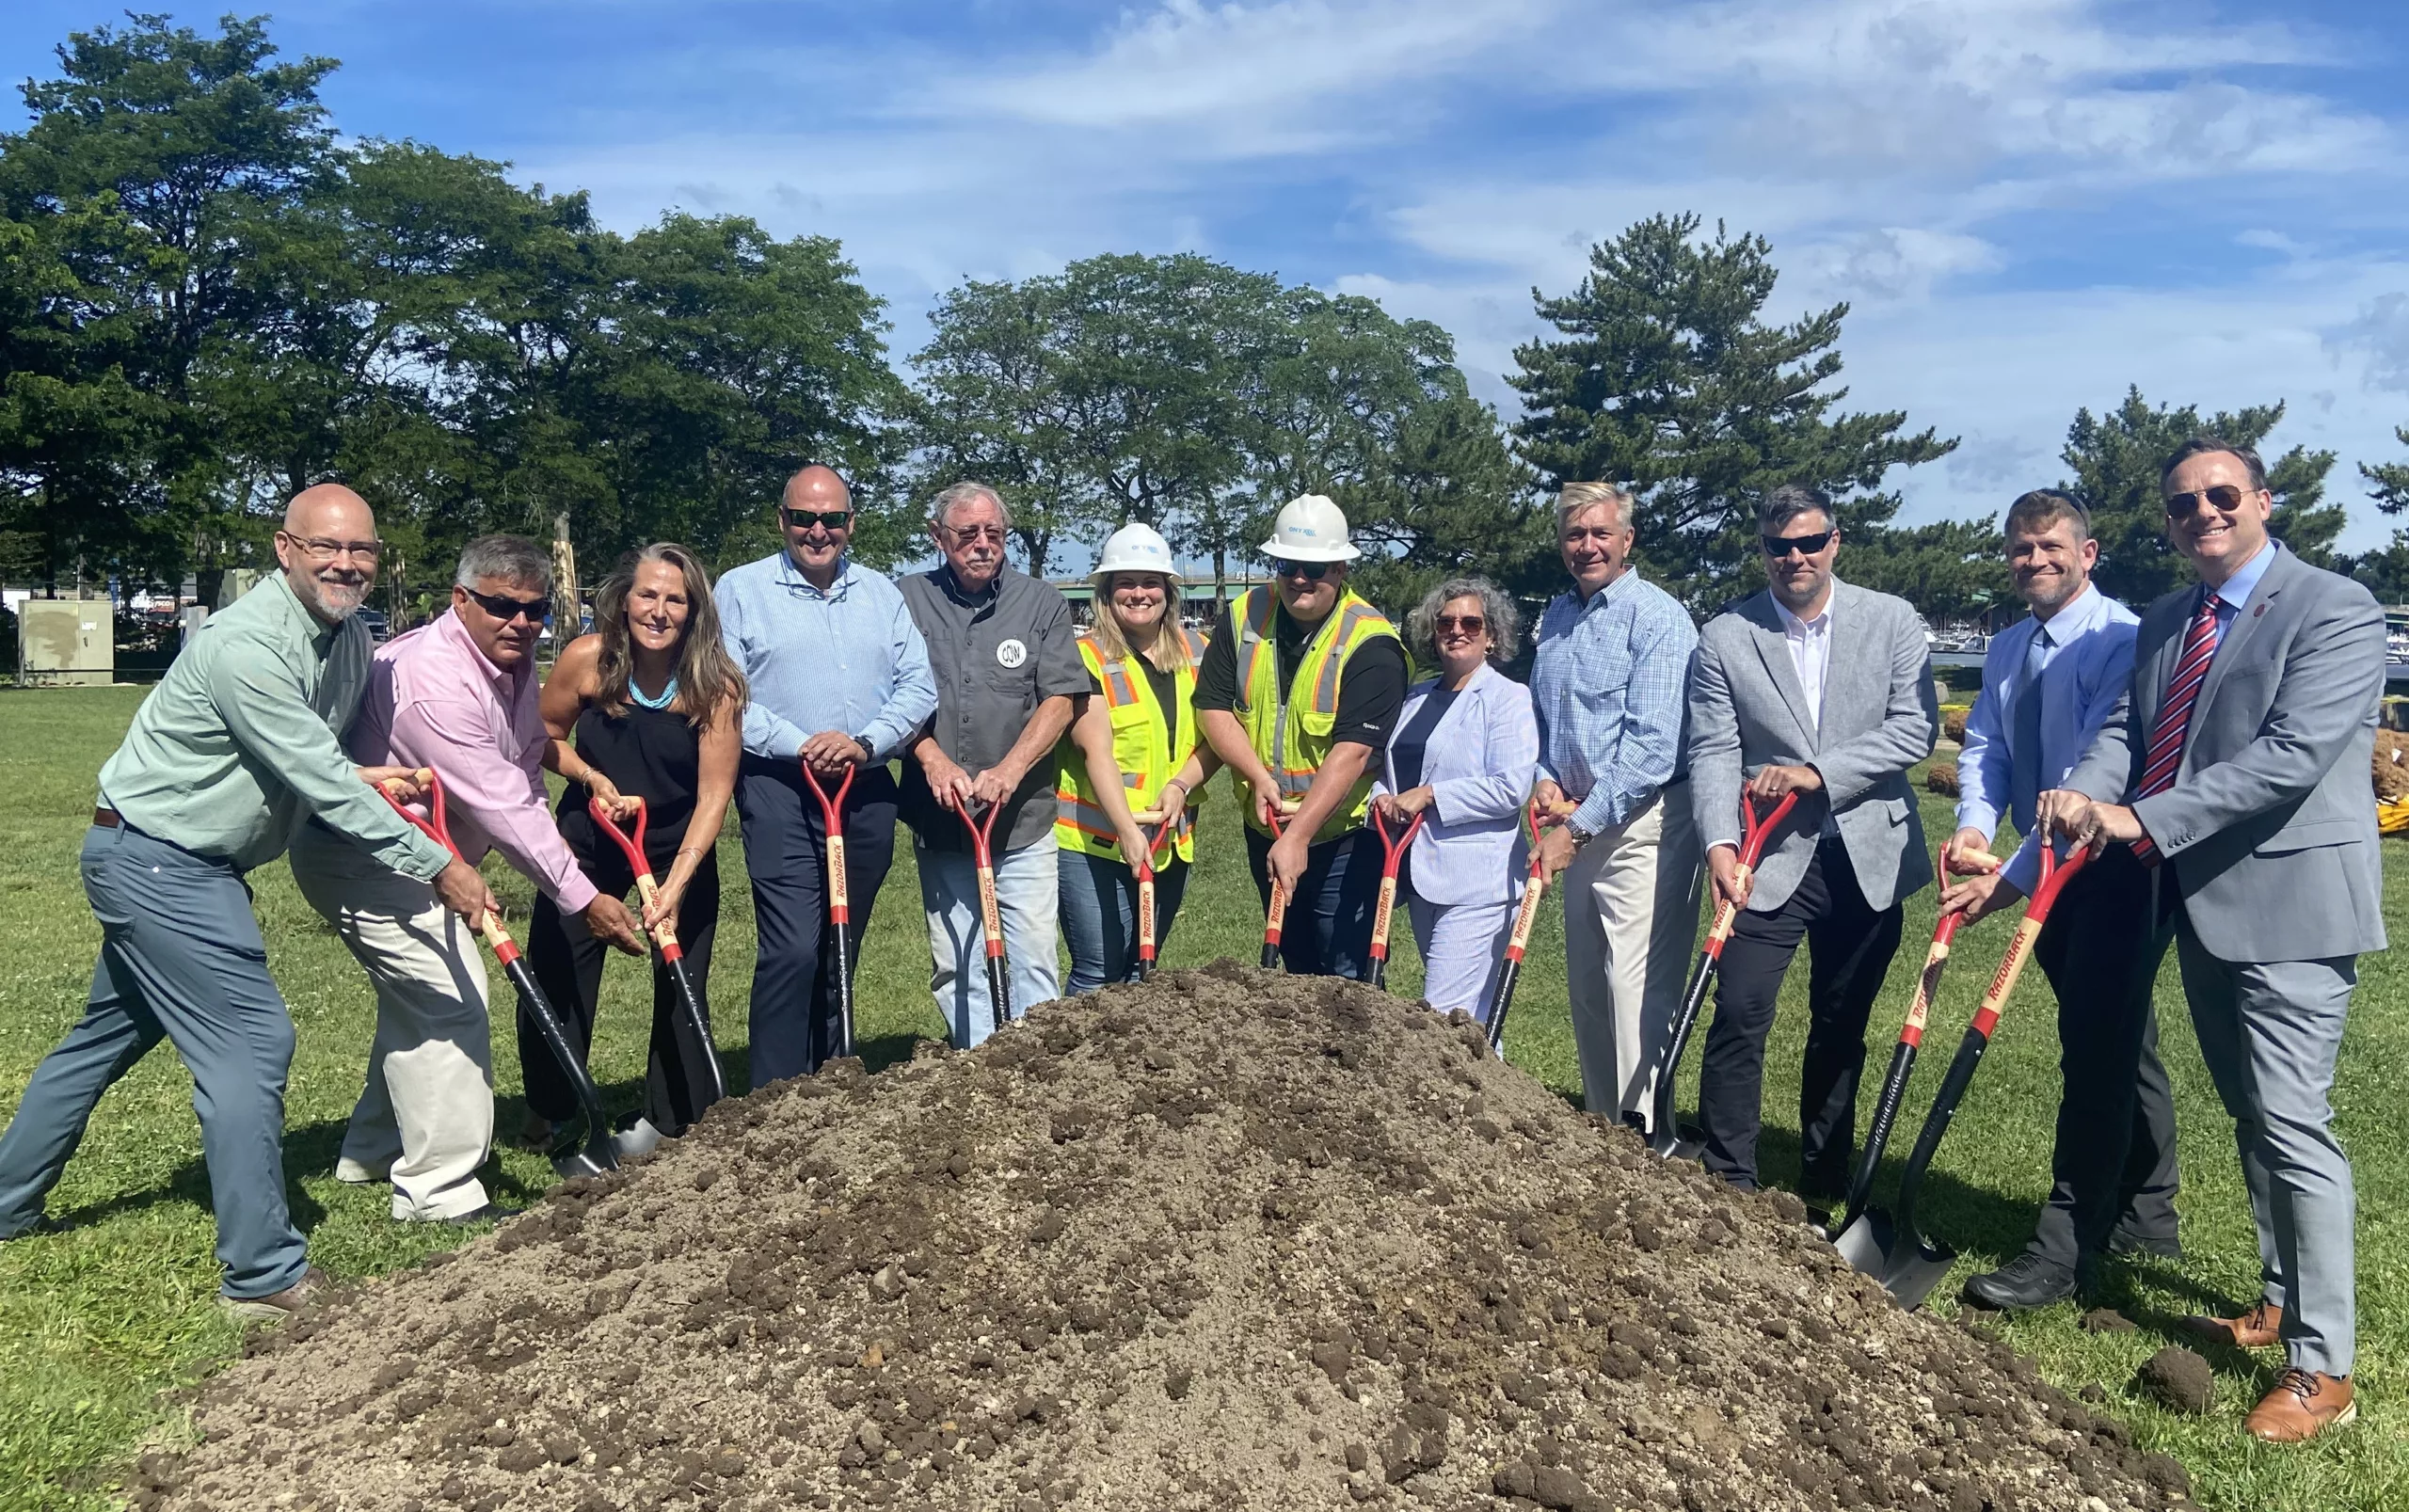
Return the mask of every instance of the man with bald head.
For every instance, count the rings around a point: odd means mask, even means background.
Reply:
[[[895,584],[850,561],[848,547],[855,517],[849,487],[832,469],[813,464],[790,478],[776,513],[784,549],[723,574],[714,593],[726,648],[749,680],[737,799],[757,920],[758,952],[749,1015],[752,1086],[811,1073],[837,1049],[838,963],[826,922],[825,820],[802,773],[807,765],[832,796],[850,769],[854,775],[842,813],[850,916],[848,959],[857,960],[876,897],[891,866],[899,794],[887,766],[937,706],[926,645]]]
[[[373,583],[381,549],[369,506],[348,488],[324,484],[294,498],[274,544],[282,571],[205,623],[138,710],[123,742],[100,772],[98,800],[81,854],[81,875],[104,938],[84,1017],[37,1070],[0,1144],[0,1240],[43,1227],[43,1206],[103,1093],[165,1037],[191,1072],[216,1219],[225,1306],[242,1319],[273,1320],[292,1313],[324,1284],[287,1210],[281,1151],[284,1086],[295,1040],[289,1013],[270,977],[244,875],[285,851],[301,822],[312,817],[396,871],[431,884],[448,908],[471,916],[495,905],[481,877],[398,817],[370,785],[407,772],[353,766],[339,743],[368,683],[372,638],[353,614]]]

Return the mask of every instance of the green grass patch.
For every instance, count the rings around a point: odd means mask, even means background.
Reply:
[[[2142,1441],[2186,1463],[2206,1504],[2236,1512],[2393,1512],[2409,1504],[2409,1416],[2396,1401],[2409,1332],[2409,1228],[2401,1217],[2409,1195],[2409,1048],[2401,971],[2388,955],[2367,958],[2335,1103],[2359,1183],[2360,1424],[2306,1449],[2263,1449],[2240,1434],[2239,1418],[2271,1380],[2274,1361],[2219,1359],[2217,1411],[2207,1419],[2176,1418],[2132,1393],[2131,1377],[2182,1313],[2247,1299],[2255,1291],[2257,1258],[2229,1131],[2199,1059],[2171,962],[2160,981],[2162,1047],[2179,1098],[2184,1263],[2114,1265],[2098,1297],[2143,1325],[2133,1334],[2090,1336],[2067,1304],[2005,1325],[2006,1334],[2069,1391],[2098,1383]],[[181,1431],[173,1389],[227,1359],[235,1340],[212,1305],[218,1276],[188,1076],[163,1047],[107,1096],[50,1207],[68,1230],[0,1246],[0,1512],[109,1506],[115,1476],[144,1442]],[[9,1113],[34,1066],[80,1013],[98,941],[74,866],[99,770],[137,706],[139,689],[0,692],[0,1118]],[[374,998],[348,954],[303,900],[279,863],[252,877],[275,969],[300,1031],[288,1101],[287,1170],[294,1208],[318,1263],[341,1276],[378,1275],[457,1236],[391,1223],[384,1188],[347,1188],[331,1175],[341,1133],[364,1073]],[[1963,1275],[2016,1252],[2046,1187],[2057,1085],[2053,1008],[2036,970],[2009,1011],[1927,1187],[1925,1227],[1962,1251],[1958,1273],[1934,1294],[1942,1312]],[[907,842],[873,915],[856,992],[866,1052],[882,1064],[942,1029],[927,988],[928,952]],[[1224,788],[1214,790],[1195,876],[1165,953],[1166,965],[1256,955],[1262,922]],[[1580,1094],[1566,1005],[1559,914],[1544,908],[1508,1029],[1510,1058],[1570,1100]],[[731,1082],[740,1086],[754,929],[733,823],[722,840],[727,890],[710,991]],[[1965,936],[1880,1193],[1886,1197],[1945,1059],[2007,937],[2003,921]],[[621,961],[607,974],[594,1067],[615,1111],[637,1103],[650,1001],[644,972]],[[1803,970],[1787,986],[1766,1076],[1767,1176],[1795,1176],[1796,1074],[1803,1017]],[[1878,1076],[1934,916],[1930,891],[1909,904],[1906,936],[1875,1026],[1869,1076]],[[550,1180],[540,1157],[504,1149],[496,1196],[506,1203],[532,1200]],[[495,1039],[503,1131],[521,1121],[515,1038],[503,1016]],[[1411,997],[1422,974],[1403,927],[1391,985]],[[496,884],[520,918],[532,895],[525,883],[496,870]],[[1928,830],[1947,833],[1948,808],[1927,799]],[[2397,917],[2406,883],[2387,880],[2386,913]]]

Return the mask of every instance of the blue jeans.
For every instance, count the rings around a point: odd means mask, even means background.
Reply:
[[[0,1144],[0,1237],[24,1233],[41,1218],[44,1199],[63,1171],[100,1097],[165,1037],[191,1073],[216,1223],[225,1295],[241,1299],[262,1297],[295,1283],[307,1267],[306,1243],[288,1215],[281,1145],[286,1079],[295,1042],[290,1014],[267,971],[264,945],[241,875],[234,867],[127,828],[89,829],[80,859],[85,888],[104,935],[84,1016],[37,1070]]]
[[[1139,973],[1135,918],[1139,887],[1134,871],[1125,860],[1065,851],[1060,864],[1061,921],[1071,962],[1067,995],[1079,995],[1110,982],[1136,981]],[[1184,893],[1189,867],[1176,858],[1157,870],[1155,886],[1157,957],[1166,944]]]
[[[976,867],[970,852],[931,850],[916,840],[916,858],[930,933],[933,963],[932,990],[952,1044],[965,1050],[982,1042],[990,1034],[992,1011]],[[1042,840],[996,857],[996,888],[1005,944],[1011,1016],[1016,1018],[1059,995],[1057,844],[1050,830]]]
[[[1333,976],[1361,980],[1367,975],[1370,940],[1380,879],[1382,852],[1368,830],[1359,829],[1310,846],[1295,897],[1289,900],[1282,934],[1281,956],[1291,974]],[[1246,831],[1250,866],[1266,909],[1270,896],[1267,856],[1272,841],[1250,826]]]

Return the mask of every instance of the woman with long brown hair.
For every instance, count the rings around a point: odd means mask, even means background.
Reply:
[[[541,710],[551,739],[545,765],[569,781],[556,812],[557,827],[598,891],[624,898],[634,882],[625,854],[593,822],[587,800],[598,797],[625,824],[642,798],[646,813],[646,858],[661,885],[643,920],[648,929],[667,921],[676,933],[699,998],[705,996],[720,903],[715,845],[736,781],[747,683],[724,648],[708,574],[691,550],[675,543],[655,543],[625,556],[596,594],[593,630],[564,647],[541,692]],[[650,1051],[643,1108],[621,1141],[632,1149],[682,1132],[713,1096],[709,1070],[666,966],[656,960]],[[584,1055],[591,1042],[605,949],[582,925],[539,898],[530,925],[530,966]],[[574,1116],[575,1095],[522,1011],[518,1031],[529,1109],[526,1138],[549,1140],[551,1124]]]

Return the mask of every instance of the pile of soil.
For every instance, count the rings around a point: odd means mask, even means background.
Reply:
[[[2180,1468],[2046,1384],[2005,1346],[1897,1307],[1808,1228],[1795,1197],[1737,1195],[1692,1165],[1665,1166],[1620,1126],[1588,1119],[1487,1052],[1479,1028],[1354,985],[1220,963],[1042,1009],[969,1056],[935,1047],[876,1077],[851,1063],[725,1105],[639,1168],[566,1185],[534,1211],[423,1268],[361,1287],[269,1334],[198,1395],[199,1447],[146,1458],[131,1490],[138,1505],[186,1508],[720,1508],[1289,1509],[1372,1504],[1464,1509],[2149,1509],[2186,1504]]]

